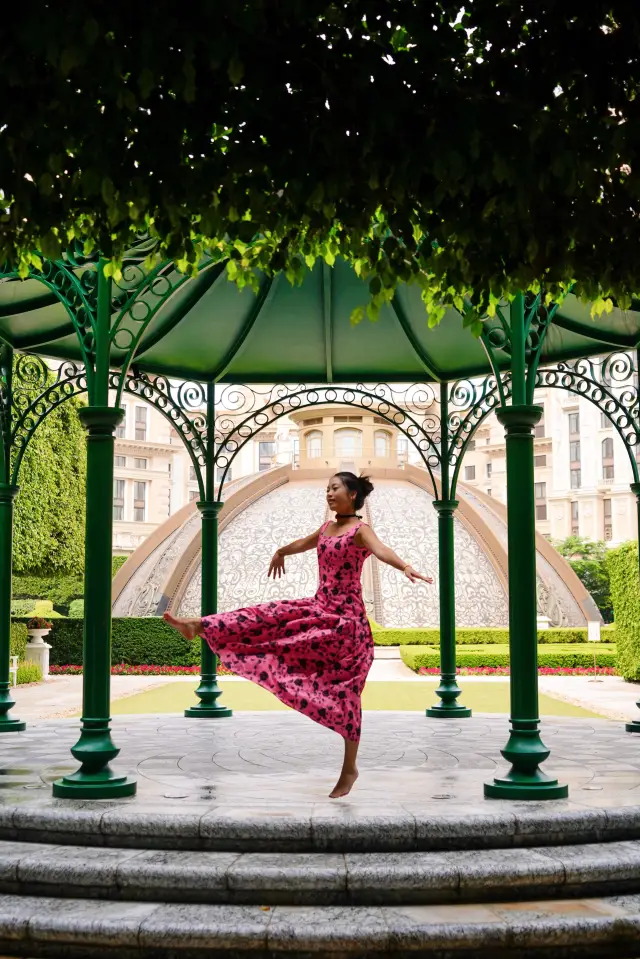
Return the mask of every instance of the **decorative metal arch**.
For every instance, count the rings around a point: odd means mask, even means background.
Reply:
[[[595,359],[581,359],[571,362],[563,362],[552,368],[544,368],[537,371],[535,387],[559,388],[588,400],[606,415],[620,436],[629,457],[635,484],[640,481],[636,452],[640,447],[640,398],[637,385],[627,385],[629,380],[639,375],[630,353],[617,351],[604,357]]]
[[[371,412],[404,435],[417,451],[430,476],[435,498],[438,498],[434,472],[440,465],[441,420],[438,409],[436,393],[431,385],[422,383],[402,389],[385,384],[345,386],[337,385],[315,386],[297,385],[293,387],[281,384],[261,392],[250,387],[227,386],[216,401],[224,410],[215,418],[214,433],[216,470],[221,474],[217,487],[217,498],[221,499],[222,491],[234,459],[247,442],[272,423],[291,413],[316,406],[341,405]]]
[[[452,384],[449,393],[449,401],[450,411],[448,417],[449,464],[453,466],[450,497],[455,499],[458,480],[464,456],[477,430],[487,417],[499,407],[511,394],[510,378],[506,375],[499,378],[489,376],[476,383],[468,379],[458,381]]]

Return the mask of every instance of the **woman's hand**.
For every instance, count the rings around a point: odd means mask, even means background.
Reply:
[[[415,570],[412,566],[409,565],[404,568],[403,573],[412,583],[422,581],[428,584],[433,584],[434,581],[432,577],[425,576]]]
[[[273,554],[268,573],[268,578],[273,575],[274,580],[281,577],[285,572],[284,557],[278,550]]]

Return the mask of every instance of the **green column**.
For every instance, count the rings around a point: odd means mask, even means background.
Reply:
[[[638,552],[639,564],[640,562],[640,483],[631,483],[631,490],[636,495],[638,529],[638,535],[639,547]],[[640,718],[626,723],[625,728],[627,732],[631,732],[640,733]],[[640,708],[640,698],[636,704],[639,710]]]
[[[14,732],[26,729],[26,723],[16,718],[10,718],[9,713],[15,703],[11,695],[10,672],[10,639],[12,582],[13,507],[18,488],[12,485],[0,483],[0,732]]]
[[[201,615],[205,616],[217,613],[218,591],[218,516],[224,502],[215,499],[214,491],[215,473],[215,384],[207,383],[207,426],[205,488],[205,499],[197,504],[201,514],[202,529],[201,570]],[[223,693],[217,682],[217,658],[203,638],[201,645],[201,683],[195,692],[200,701],[197,705],[186,709],[185,716],[195,718],[229,718],[232,714],[232,710],[216,702]]]
[[[201,612],[203,616],[213,614],[217,611],[218,534],[218,514],[224,503],[219,501],[201,502],[197,504],[202,516],[202,559]],[[185,716],[195,718],[226,718],[232,716],[232,710],[216,702],[223,693],[217,682],[217,658],[203,638],[201,645],[201,682],[195,693],[200,701],[197,705],[186,709]]]
[[[86,528],[85,545],[85,606],[83,652],[83,707],[80,738],[70,752],[82,764],[79,770],[53,783],[53,796],[58,797],[84,799],[116,798],[136,794],[136,780],[112,770],[109,764],[120,752],[111,739],[110,720],[111,616],[114,430],[125,414],[121,409],[93,406],[80,410],[79,415],[87,434]]]
[[[440,684],[436,692],[441,702],[425,711],[428,717],[441,718],[464,718],[472,715],[472,711],[456,702],[461,693],[456,681],[455,578],[454,542],[454,513],[459,503],[451,498],[449,436],[448,431],[449,417],[448,384],[444,381],[440,386],[440,411],[441,429],[440,452],[441,484],[441,498],[433,503],[438,515],[439,574]]]
[[[455,702],[461,693],[456,680],[455,582],[454,547],[454,513],[458,503],[454,500],[440,500],[433,503],[438,515],[439,567],[439,611],[440,633],[440,685],[435,691],[441,702],[425,711],[428,717],[453,718],[464,718],[472,715],[472,710]]]
[[[497,417],[506,430],[510,659],[510,737],[501,755],[512,764],[507,774],[485,785],[485,797],[523,800],[567,798],[568,787],[547,776],[538,766],[548,758],[550,751],[540,740],[538,700],[536,564],[534,480],[533,455],[533,428],[542,416],[542,408],[531,405],[514,406],[497,411]]]

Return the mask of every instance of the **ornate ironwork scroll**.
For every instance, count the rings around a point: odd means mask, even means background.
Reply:
[[[440,463],[439,447],[441,424],[436,393],[431,385],[422,383],[403,388],[398,388],[385,384],[345,386],[340,385],[316,386],[278,384],[268,389],[260,390],[246,386],[228,386],[223,388],[215,403],[221,411],[215,419],[214,433],[217,472],[220,476],[217,493],[219,499],[234,458],[247,442],[270,424],[284,416],[303,409],[328,405],[344,405],[371,412],[406,436],[418,453],[431,478],[435,496],[437,496],[434,474]]]

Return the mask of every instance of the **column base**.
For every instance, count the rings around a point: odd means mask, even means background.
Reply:
[[[232,709],[224,706],[208,705],[202,703],[184,710],[184,715],[186,718],[209,719],[217,719],[228,718],[233,715]]]
[[[625,731],[633,733],[640,733],[640,720],[635,720],[625,724]]]
[[[518,773],[512,769],[504,778],[496,778],[490,783],[484,783],[484,794],[485,798],[534,801],[539,800],[555,800],[568,798],[568,786],[548,777],[540,771],[531,775]]]
[[[18,732],[23,731],[27,728],[26,722],[15,719],[4,717],[0,719],[0,733]]]
[[[451,704],[440,703],[426,709],[425,713],[427,717],[432,718],[456,719],[463,718],[467,718],[472,716],[472,711],[471,709],[455,703]]]
[[[108,768],[94,774],[84,773],[80,770],[53,783],[52,792],[54,798],[68,798],[81,800],[88,799],[113,799],[134,796],[137,789],[137,783],[134,778],[124,775],[118,775]]]

